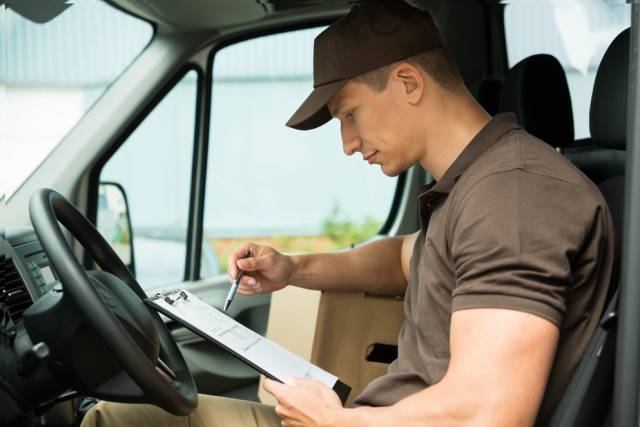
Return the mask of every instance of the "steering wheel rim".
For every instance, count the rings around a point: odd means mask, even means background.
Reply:
[[[29,211],[34,229],[58,276],[65,292],[128,375],[142,390],[148,398],[148,403],[155,404],[175,415],[190,415],[197,406],[197,387],[184,359],[166,326],[154,310],[148,309],[158,335],[161,353],[176,376],[176,380],[170,380],[158,372],[155,365],[151,362],[100,297],[66,241],[59,223],[63,224],[70,233],[91,255],[103,270],[114,275],[127,284],[132,291],[142,300],[147,297],[145,293],[127,268],[104,238],[80,211],[64,197],[54,190],[45,188],[38,191],[30,198]]]

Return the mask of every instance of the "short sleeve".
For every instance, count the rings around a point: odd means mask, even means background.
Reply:
[[[455,269],[456,282],[452,297],[452,311],[479,308],[501,308],[522,311],[542,317],[560,326],[565,313],[565,298],[573,282],[572,265],[584,244],[594,219],[594,201],[587,193],[571,183],[556,178],[517,169],[485,176],[466,193],[452,211],[453,218],[448,232],[450,237],[452,262]]]

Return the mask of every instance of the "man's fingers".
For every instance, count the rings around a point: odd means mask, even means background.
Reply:
[[[263,291],[262,284],[254,277],[246,273],[239,282],[238,291],[240,293],[243,295],[254,295]]]
[[[281,426],[284,427],[291,427],[295,425],[292,422],[289,418],[291,414],[289,409],[280,404],[277,404],[274,409],[276,413],[281,419]]]
[[[232,281],[234,280],[238,273],[237,261],[241,259],[246,257],[247,253],[252,254],[256,254],[257,250],[257,245],[251,242],[247,242],[242,244],[231,253],[229,255],[227,259],[228,270],[228,274]]]
[[[257,293],[256,290],[253,289],[248,287],[240,287],[239,285],[237,292],[237,293],[242,295],[245,296],[251,296],[256,294]]]
[[[274,384],[278,383],[268,378],[264,378],[263,385],[263,389],[268,392],[272,394],[277,397],[275,394],[274,389]]]
[[[281,419],[281,427],[292,427],[301,426],[302,424],[297,423],[296,420],[291,418],[292,415],[289,409],[283,406],[284,405],[277,404],[274,409],[276,413]]]
[[[264,256],[250,257],[237,260],[237,266],[243,270],[248,271],[254,271],[262,269],[269,267],[270,258],[264,254]]]
[[[251,287],[252,287],[256,286],[257,282],[256,278],[251,275],[245,273],[239,283],[240,286]]]
[[[327,388],[326,384],[325,384],[320,381],[316,379],[294,378],[291,380],[291,384],[296,387],[304,387],[302,386],[310,387],[316,389],[320,389]]]
[[[276,414],[282,418],[282,417],[286,416],[286,410],[282,405],[278,404],[274,407]]]
[[[255,295],[255,294],[263,292],[263,290],[259,283],[255,286],[239,286],[238,288],[238,292],[244,295]]]
[[[305,385],[305,383],[309,383],[312,381],[301,378],[294,378],[291,380],[291,384],[296,387]]]
[[[284,399],[284,396],[290,387],[291,386],[266,378],[263,383],[263,387],[266,391],[270,393],[276,397],[280,403],[286,405],[286,399]]]

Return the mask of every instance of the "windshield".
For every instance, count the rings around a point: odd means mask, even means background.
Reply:
[[[2,165],[0,169],[0,196],[10,197],[85,114],[106,89],[147,45],[153,34],[153,28],[149,23],[131,16],[99,0],[84,0],[76,3],[58,2],[64,10],[56,17],[44,23],[36,16],[41,9],[30,14],[21,9],[0,8],[0,133]]]

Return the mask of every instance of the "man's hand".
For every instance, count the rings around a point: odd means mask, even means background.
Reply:
[[[257,293],[273,292],[285,287],[293,274],[295,267],[291,257],[282,254],[270,247],[251,243],[244,243],[232,252],[228,257],[228,264],[227,273],[230,281],[233,282],[238,274],[239,269],[245,271],[238,288],[239,293],[245,295],[253,295]],[[248,257],[244,256],[249,253]]]
[[[275,409],[276,413],[282,418],[282,426],[288,427],[301,426],[310,427],[348,425],[342,423],[343,417],[349,410],[342,408],[340,400],[335,392],[322,383],[316,380],[294,379],[292,385],[283,384],[269,379],[264,379],[264,389],[276,397],[278,404]]]

